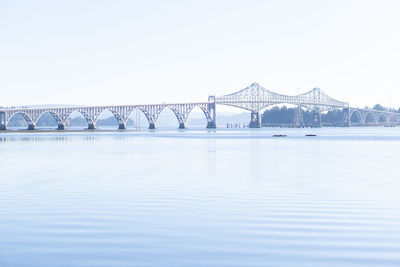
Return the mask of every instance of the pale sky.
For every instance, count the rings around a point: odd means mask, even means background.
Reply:
[[[206,101],[208,94],[222,95],[234,92],[256,81],[271,91],[287,94],[297,94],[319,87],[337,100],[349,101],[354,106],[372,105],[378,103],[400,107],[400,1],[350,1],[305,1],[248,1],[83,1],[39,1],[0,0],[0,106],[38,104],[131,104],[196,101]]]

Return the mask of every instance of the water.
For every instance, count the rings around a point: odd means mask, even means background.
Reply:
[[[195,131],[150,131],[49,133],[0,133],[0,266],[253,266],[400,266],[400,128],[372,128],[342,129],[286,129]],[[273,134],[287,134],[287,137],[272,137]],[[310,133],[317,137],[304,137]]]

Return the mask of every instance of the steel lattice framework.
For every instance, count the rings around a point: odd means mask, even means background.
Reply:
[[[334,109],[344,109],[348,110],[348,114],[347,118],[349,126],[352,124],[350,119],[355,113],[358,118],[361,125],[366,125],[366,120],[368,116],[372,116],[376,124],[380,124],[380,118],[384,118],[384,123],[400,123],[400,114],[395,112],[372,110],[368,109],[350,108],[348,103],[334,99],[319,88],[315,88],[305,93],[293,96],[276,93],[266,89],[257,83],[252,83],[251,85],[237,92],[221,96],[215,97],[215,102],[218,104],[226,105],[240,108],[251,111],[251,121],[249,126],[255,128],[261,127],[261,120],[260,111],[272,105],[285,104],[295,105],[309,110],[316,111],[320,114],[322,112]]]
[[[188,117],[191,111],[196,107],[200,108],[203,112],[207,120],[207,128],[216,128],[216,104],[226,105],[240,108],[251,111],[251,120],[249,126],[255,128],[261,127],[261,120],[260,111],[272,105],[283,104],[289,104],[318,112],[321,125],[321,112],[333,109],[344,109],[348,111],[346,119],[350,127],[352,117],[357,116],[360,125],[385,123],[389,124],[400,124],[400,113],[367,109],[351,108],[348,103],[336,100],[328,95],[319,88],[315,88],[305,93],[293,96],[276,93],[268,90],[257,83],[254,83],[249,86],[237,92],[231,94],[220,96],[210,96],[207,102],[162,104],[107,106],[56,107],[50,108],[14,108],[0,109],[0,130],[6,130],[8,122],[18,113],[24,117],[28,125],[28,129],[33,130],[41,116],[47,113],[53,116],[57,122],[59,130],[63,130],[72,113],[79,112],[84,116],[88,124],[88,129],[95,129],[97,120],[102,113],[107,110],[111,112],[115,117],[119,125],[119,129],[125,129],[129,116],[134,110],[142,112],[146,117],[148,121],[150,129],[155,129],[157,120],[162,111],[168,108],[172,110],[176,117],[179,124],[179,128],[185,128]],[[368,118],[373,121],[367,123]],[[302,112],[299,108],[298,112]]]
[[[339,101],[332,98],[325,93],[320,88],[315,88],[308,92],[298,95],[293,96],[276,93],[266,89],[257,83],[254,83],[249,86],[237,92],[231,94],[220,96],[215,98],[217,104],[220,104],[232,106],[248,110],[254,112],[258,112],[272,105],[281,104],[289,104],[301,106],[311,110],[318,110],[323,111],[335,108],[348,108],[348,103]]]

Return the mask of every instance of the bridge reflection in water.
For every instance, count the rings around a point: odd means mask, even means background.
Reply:
[[[390,124],[400,124],[400,113],[367,109],[351,108],[349,103],[336,100],[332,98],[317,87],[305,93],[293,96],[275,93],[266,89],[257,83],[254,83],[249,86],[237,92],[231,94],[220,96],[210,96],[207,102],[179,103],[165,104],[129,105],[125,105],[66,107],[38,108],[10,108],[0,109],[0,130],[6,130],[9,122],[15,115],[21,114],[28,124],[28,130],[35,130],[37,121],[45,114],[51,114],[57,122],[58,125],[57,130],[64,130],[66,124],[72,113],[79,112],[84,116],[88,124],[88,129],[95,129],[97,121],[102,113],[107,110],[111,112],[115,117],[119,125],[119,129],[126,129],[126,124],[131,113],[138,110],[146,116],[149,124],[149,129],[155,129],[157,120],[159,116],[164,109],[171,109],[175,115],[181,129],[186,128],[186,122],[189,114],[195,107],[199,107],[203,112],[207,120],[206,128],[216,128],[216,106],[217,104],[235,107],[247,110],[251,112],[251,116],[249,127],[254,128],[261,128],[261,117],[260,112],[270,106],[281,104],[288,104],[298,106],[300,111],[304,109],[317,112],[320,126],[322,126],[321,113],[327,111],[335,109],[341,109],[346,111],[346,116],[343,120],[351,127],[351,119],[354,115],[358,120],[360,125],[367,125],[367,118],[372,118],[373,124],[377,125],[381,123]]]

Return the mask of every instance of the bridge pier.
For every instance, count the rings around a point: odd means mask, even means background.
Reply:
[[[303,111],[299,105],[295,110],[294,115],[293,123],[296,128],[304,127]]]
[[[319,109],[312,115],[314,116],[314,120],[312,128],[313,127],[323,128],[322,127],[322,119],[320,110]]]
[[[209,123],[208,121],[206,128],[209,129],[216,129],[217,128],[216,123],[215,121],[210,121]]]
[[[217,128],[216,121],[216,100],[215,96],[209,96],[208,101],[209,99],[210,104],[207,105],[207,109],[209,114],[208,120],[206,128],[209,129],[215,129]]]
[[[184,122],[180,122],[179,125],[179,129],[185,129],[186,127],[185,123]]]
[[[155,123],[150,123],[149,125],[149,129],[156,129],[156,127]]]
[[[261,120],[260,113],[257,111],[252,111],[251,116],[251,122],[250,120],[249,128],[261,128]]]
[[[58,126],[57,130],[65,130],[65,125],[63,124],[58,124]]]
[[[28,125],[28,130],[36,130],[36,129],[35,125],[31,124]]]
[[[344,115],[344,125],[347,125],[347,127],[351,127],[350,114],[350,108],[348,107],[343,109]]]
[[[126,125],[123,123],[119,123],[119,128],[117,129],[124,130],[126,129]]]
[[[0,112],[0,130],[7,130],[6,124],[5,113],[6,112]]]
[[[93,124],[89,124],[88,126],[88,130],[92,130],[96,129],[95,125]]]

